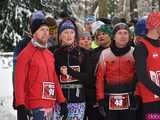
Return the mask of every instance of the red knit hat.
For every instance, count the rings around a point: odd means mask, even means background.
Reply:
[[[160,12],[153,12],[149,14],[146,25],[147,25],[147,29],[150,30],[152,30],[158,27],[160,27]]]

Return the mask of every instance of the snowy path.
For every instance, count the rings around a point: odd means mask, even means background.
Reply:
[[[0,64],[0,120],[16,120],[16,112],[13,110],[12,105],[12,90],[13,92],[12,85],[12,71],[11,67],[7,67],[3,65],[5,64]],[[0,62],[2,63],[1,60],[0,58]]]

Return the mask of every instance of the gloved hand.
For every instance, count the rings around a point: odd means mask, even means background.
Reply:
[[[23,105],[19,105],[18,107],[17,105],[17,109],[20,115],[20,116],[25,117],[30,116],[28,117],[32,116],[32,114],[30,110],[28,109]]]
[[[61,105],[60,116],[64,117],[61,119],[66,120],[67,119],[68,113],[67,103],[62,103],[61,102],[60,107]]]
[[[131,98],[131,102],[130,109],[134,111],[136,111],[140,109],[141,109],[142,101],[140,97],[138,96],[132,96]]]
[[[100,114],[104,117],[106,117],[107,113],[107,104],[106,100],[103,99],[98,101],[99,105],[99,109],[98,107]]]

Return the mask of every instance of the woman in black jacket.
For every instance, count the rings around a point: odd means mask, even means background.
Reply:
[[[58,30],[58,41],[60,46],[59,47],[55,52],[56,68],[57,72],[65,98],[66,98],[67,102],[66,107],[67,105],[68,111],[68,116],[66,116],[64,117],[68,119],[66,120],[70,120],[76,117],[79,119],[77,120],[83,120],[85,108],[85,93],[84,86],[85,86],[87,81],[88,81],[87,67],[87,63],[86,56],[81,48],[80,48],[76,46],[76,42],[78,39],[78,35],[77,28],[75,24],[72,20],[68,19],[66,19],[60,23]],[[57,104],[57,107],[55,111],[54,120],[56,120],[62,117],[59,111],[61,110]]]

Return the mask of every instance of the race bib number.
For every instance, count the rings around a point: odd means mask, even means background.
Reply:
[[[121,94],[110,94],[109,97],[109,110],[124,110],[129,108],[130,104],[129,94],[127,93],[123,93]]]
[[[55,88],[55,84],[51,82],[43,82],[43,86],[42,99],[46,99],[55,100],[56,99]]]
[[[61,72],[60,77],[60,82],[63,83],[69,83],[78,81],[78,79],[73,77],[74,76],[70,76],[68,73],[67,67],[65,66],[61,66],[60,71]],[[75,71],[81,72],[80,71],[80,66],[68,66],[71,68]]]

